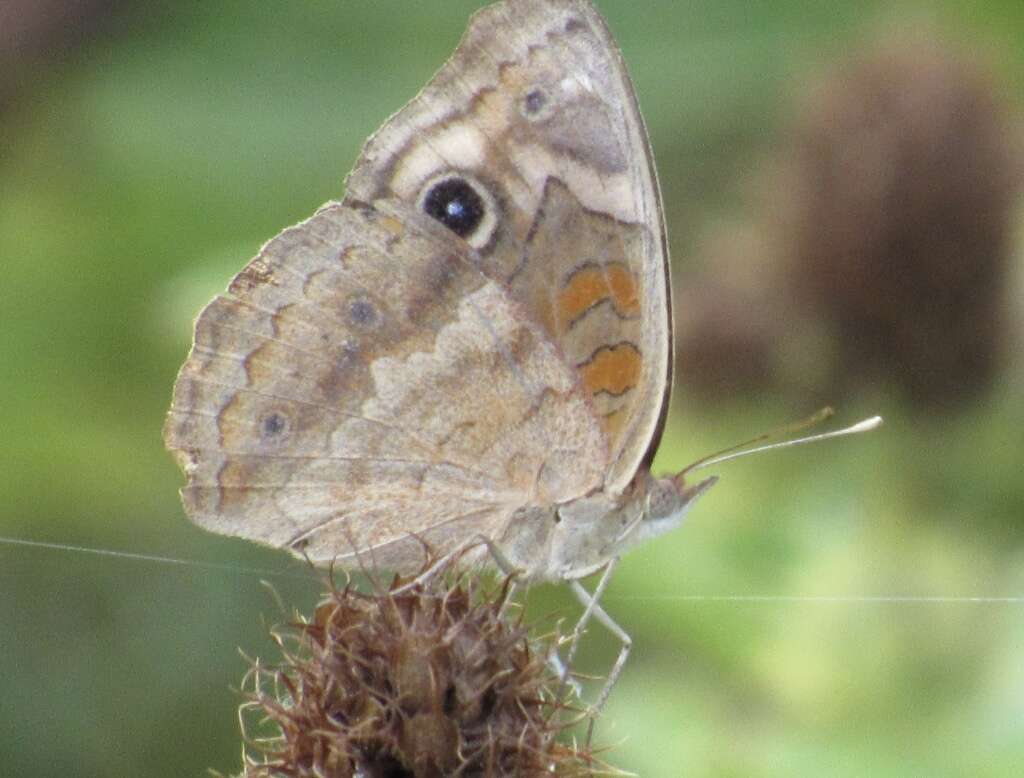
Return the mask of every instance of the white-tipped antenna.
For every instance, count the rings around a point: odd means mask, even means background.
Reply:
[[[680,475],[685,473],[704,468],[749,455],[775,449],[800,445],[848,435],[861,433],[873,430],[879,427],[883,421],[882,416],[874,416],[850,426],[841,429],[795,439],[762,445],[747,449],[739,450],[735,449],[758,442],[768,436],[762,436],[745,444],[729,449],[716,455],[712,455],[694,463],[685,468]],[[826,409],[810,419],[808,423],[813,423],[831,415],[831,409]],[[805,426],[806,422],[799,426]]]

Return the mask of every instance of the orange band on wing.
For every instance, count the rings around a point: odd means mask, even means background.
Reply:
[[[559,296],[558,303],[560,318],[567,327],[583,313],[598,303],[606,299],[610,300],[619,314],[623,316],[633,316],[640,312],[636,281],[631,273],[623,265],[613,264],[600,267],[585,267],[573,274]]]
[[[639,383],[642,369],[642,355],[632,343],[624,342],[616,345],[602,347],[595,352],[592,358],[578,367],[585,387],[592,394],[606,392],[615,396],[621,395]]]

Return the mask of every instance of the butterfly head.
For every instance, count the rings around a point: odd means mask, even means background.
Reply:
[[[679,526],[691,506],[717,481],[716,477],[707,478],[691,486],[684,483],[682,476],[655,478],[644,470],[636,479],[630,492],[616,498],[602,491],[558,506],[553,515],[555,521],[550,538],[543,546],[549,549],[549,554],[542,560],[535,554],[526,565],[533,577],[542,579],[567,580],[582,578],[595,572],[640,542],[663,534]]]

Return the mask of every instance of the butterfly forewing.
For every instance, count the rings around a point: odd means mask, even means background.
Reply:
[[[503,284],[559,349],[580,383],[609,442],[610,457],[604,483],[609,492],[622,491],[657,443],[669,386],[670,325],[666,255],[660,201],[647,138],[624,62],[602,19],[589,3],[578,0],[510,0],[489,7],[476,14],[454,55],[422,92],[369,140],[347,183],[349,201],[396,196],[445,223],[477,250],[483,272]]]

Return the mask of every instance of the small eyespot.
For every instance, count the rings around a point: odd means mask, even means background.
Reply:
[[[565,32],[571,34],[579,31],[585,28],[585,24],[578,17],[572,16],[566,20],[564,27]]]
[[[478,181],[462,173],[450,172],[433,177],[423,186],[419,200],[419,208],[425,213],[438,221],[475,248],[483,248],[490,240],[497,226],[497,210],[494,196]]]
[[[548,99],[547,95],[543,89],[535,87],[528,92],[523,98],[522,103],[522,113],[529,118],[535,117],[541,113],[548,103]]]
[[[260,423],[261,434],[264,439],[275,440],[283,436],[288,431],[288,419],[281,413],[274,411],[263,417]]]
[[[364,295],[359,294],[352,297],[348,302],[347,319],[352,326],[362,329],[369,329],[374,327],[378,324],[380,316],[376,305]]]

